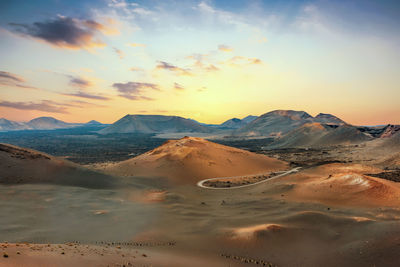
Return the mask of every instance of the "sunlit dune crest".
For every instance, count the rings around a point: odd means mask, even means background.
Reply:
[[[285,228],[281,225],[277,224],[259,224],[261,225],[257,225],[245,227],[235,228],[231,230],[233,240],[234,239],[249,239],[256,238],[258,234],[262,233],[263,232],[279,232],[283,230]]]
[[[137,157],[118,163],[110,164],[104,168],[105,172],[119,175],[128,176],[165,177],[175,182],[182,183],[190,183],[194,184],[201,179],[217,177],[223,177],[252,174],[287,169],[287,163],[266,156],[253,153],[239,149],[225,146],[211,142],[201,138],[191,137],[185,137],[178,140],[169,140],[163,145],[155,149]]]

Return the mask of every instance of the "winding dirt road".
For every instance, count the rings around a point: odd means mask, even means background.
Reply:
[[[248,175],[229,177],[224,177],[210,178],[199,181],[197,184],[198,187],[208,189],[219,189],[223,190],[230,189],[235,189],[247,187],[252,186],[263,183],[267,181],[268,181],[279,178],[286,175],[297,172],[301,169],[301,167],[297,167],[277,175],[273,177],[269,178],[250,184],[243,185],[231,187],[213,187],[205,186],[204,183],[208,181],[218,180],[223,179],[230,179],[243,178],[251,176],[252,175]],[[256,176],[260,175],[261,174],[257,174]]]

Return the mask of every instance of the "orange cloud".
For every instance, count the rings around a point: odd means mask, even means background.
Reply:
[[[174,85],[174,89],[180,91],[182,91],[186,89],[181,85],[180,84],[175,82]]]
[[[88,49],[100,47],[104,47],[105,43],[98,39],[97,34],[98,32],[102,32],[105,28],[105,26],[93,20],[81,20],[63,16],[59,16],[55,19],[42,22],[36,22],[32,24],[26,24],[10,23],[14,31],[23,36],[33,38],[58,47],[72,49]]]
[[[143,69],[138,67],[131,67],[130,70],[136,72],[143,71]]]
[[[145,44],[137,43],[130,43],[129,45],[132,47],[146,47],[146,45]]]
[[[224,52],[233,52],[234,49],[226,45],[219,45],[218,48],[219,51]]]
[[[4,71],[0,71],[0,86],[8,86],[24,88],[32,89],[36,89],[37,88],[24,84],[26,82],[24,78],[18,75],[8,72]]]
[[[117,54],[120,59],[123,59],[125,56],[124,52],[121,50],[115,47],[113,47],[114,52]]]
[[[238,67],[246,65],[258,65],[263,63],[261,59],[255,58],[249,58],[241,56],[235,56],[224,62],[220,62],[220,64],[223,64],[228,65],[234,67]]]
[[[167,70],[173,72],[178,75],[191,76],[193,75],[189,70],[185,69],[179,67],[163,61],[160,61],[156,68],[157,69]]]

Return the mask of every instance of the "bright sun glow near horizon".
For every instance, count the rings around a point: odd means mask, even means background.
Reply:
[[[303,110],[314,116],[320,112],[334,114],[349,123],[359,125],[372,125],[390,123],[400,124],[400,69],[399,4],[393,1],[277,1],[228,1],[224,0],[206,1],[130,1],[126,0],[40,1],[6,1],[0,2],[0,118],[23,121],[42,116],[49,116],[69,122],[84,122],[95,120],[105,123],[112,123],[127,114],[149,114],[176,115],[208,123],[220,123],[230,118],[261,114],[277,109]]]

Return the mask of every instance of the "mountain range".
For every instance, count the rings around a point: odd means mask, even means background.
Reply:
[[[341,125],[345,124],[345,122],[333,115],[320,113],[315,118],[306,112],[302,111],[286,110],[276,110],[264,114],[234,132],[234,135],[239,136],[255,137],[259,136],[270,137],[279,137],[305,124],[310,123],[322,123],[332,125]]]
[[[102,126],[106,125],[94,120],[87,123],[69,123],[56,119],[52,117],[39,117],[26,122],[21,122],[11,121],[0,117],[0,132],[24,130],[48,130],[63,129],[76,127],[89,126]]]
[[[345,144],[355,144],[374,139],[390,137],[400,131],[400,125],[366,126],[354,126],[331,114],[320,113],[314,117],[304,111],[286,110],[274,110],[258,117],[250,115],[242,119],[232,118],[220,124],[206,124],[190,119],[177,116],[153,115],[127,115],[110,125],[103,124],[93,120],[87,123],[69,123],[50,117],[40,117],[27,122],[17,122],[4,119],[0,119],[0,131],[31,130],[48,130],[78,127],[99,127],[96,132],[103,135],[114,134],[140,133],[147,134],[171,134],[178,133],[182,136],[187,135],[202,136],[216,139],[223,138],[247,139],[252,138],[273,138],[274,140],[268,147],[272,148],[295,147],[314,147]]]

